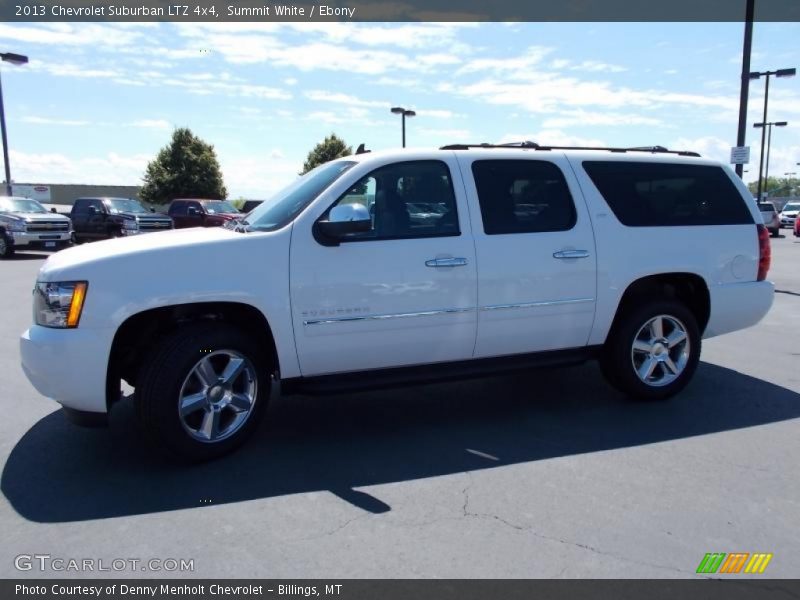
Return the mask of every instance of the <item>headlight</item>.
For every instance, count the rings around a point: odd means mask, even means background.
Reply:
[[[43,326],[57,328],[74,328],[78,326],[85,298],[88,283],[84,281],[77,282],[37,282],[34,292],[34,316],[36,324]]]
[[[26,224],[24,221],[14,220],[10,220],[7,225],[8,231],[15,232],[26,232]]]
[[[138,230],[139,228],[137,221],[133,220],[124,220],[123,223],[123,228],[127,230]]]

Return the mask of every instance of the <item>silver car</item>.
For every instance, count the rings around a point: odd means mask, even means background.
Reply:
[[[780,225],[789,227],[793,229],[796,220],[800,211],[800,202],[790,201],[783,208],[779,216],[780,220]]]
[[[33,248],[49,250],[56,250],[70,245],[72,236],[72,223],[68,217],[56,213],[48,212],[38,201],[20,197],[0,197],[0,259],[9,257],[19,248]]]
[[[780,222],[778,213],[774,205],[770,202],[759,202],[758,206],[762,216],[764,224],[769,231],[773,238],[779,235],[781,223]]]

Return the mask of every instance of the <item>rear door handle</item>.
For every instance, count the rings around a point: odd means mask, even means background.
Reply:
[[[590,256],[589,252],[585,250],[564,250],[553,253],[553,257],[559,259],[569,259],[586,258]]]
[[[437,258],[424,261],[426,266],[435,268],[450,267],[466,266],[468,263],[466,258],[454,258]]]

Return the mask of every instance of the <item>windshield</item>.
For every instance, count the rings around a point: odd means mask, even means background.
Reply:
[[[301,177],[253,210],[247,217],[247,223],[251,229],[261,231],[270,231],[278,229],[289,223],[313,201],[318,195],[335,181],[347,170],[357,163],[350,161],[340,161],[321,165]]]
[[[786,211],[795,211],[800,210],[800,203],[788,203],[784,206],[783,210]]]
[[[111,213],[131,213],[138,214],[149,213],[149,211],[137,201],[132,199],[112,198],[106,202]]]
[[[37,201],[30,199],[22,198],[4,197],[0,199],[0,210],[18,213],[47,213],[46,209]]]
[[[203,204],[207,212],[211,214],[226,213],[237,213],[239,212],[233,205],[226,201],[217,200],[213,201],[205,201]]]

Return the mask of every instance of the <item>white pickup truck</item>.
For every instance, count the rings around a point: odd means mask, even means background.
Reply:
[[[193,460],[213,459],[240,445],[256,428],[272,391],[311,393],[364,389],[598,359],[609,382],[628,396],[648,400],[672,397],[688,383],[698,364],[702,339],[754,325],[767,313],[773,300],[773,285],[765,279],[770,261],[769,235],[745,185],[726,167],[690,152],[672,152],[660,147],[628,149],[569,149],[525,143],[513,146],[457,145],[439,149],[362,153],[318,166],[228,228],[176,230],[80,246],[54,254],[43,264],[34,288],[34,324],[20,337],[23,370],[39,392],[59,402],[72,420],[87,424],[101,421],[120,398],[122,379],[135,388],[135,403],[145,430],[161,447]]]

